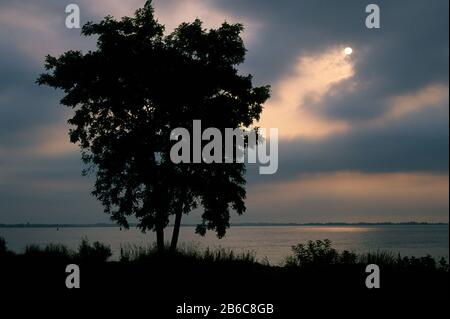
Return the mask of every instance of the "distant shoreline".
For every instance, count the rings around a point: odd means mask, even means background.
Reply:
[[[352,223],[334,222],[336,223],[241,223],[231,224],[232,227],[267,227],[282,226],[286,227],[291,226],[398,226],[402,225],[404,226],[431,225],[429,226],[438,225],[449,226],[449,223],[440,223],[418,222],[397,222],[399,223],[389,222],[370,223],[366,222]],[[16,224],[0,224],[0,228],[94,228],[121,227],[112,223],[79,224],[41,224],[21,223]],[[183,224],[182,227],[195,227],[197,224]],[[138,225],[130,222],[130,228],[138,226]]]

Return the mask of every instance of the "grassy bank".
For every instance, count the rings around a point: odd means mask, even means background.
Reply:
[[[191,247],[179,249],[176,253],[159,254],[154,247],[145,248],[132,246],[122,249],[119,261],[109,261],[112,254],[110,247],[98,242],[91,243],[84,238],[76,250],[71,250],[62,245],[48,245],[43,247],[28,245],[23,253],[17,254],[8,250],[5,241],[0,238],[0,278],[3,286],[2,293],[5,297],[82,298],[143,298],[180,300],[204,298],[225,300],[242,298],[272,301],[282,299],[315,298],[394,298],[448,298],[448,262],[443,259],[438,261],[431,257],[405,257],[384,251],[362,254],[346,251],[337,251],[328,240],[307,242],[292,247],[292,253],[282,265],[274,266],[264,261],[258,261],[253,253],[238,254],[226,249],[210,249],[202,250]],[[82,289],[69,290],[65,286],[65,266],[72,263],[80,265]],[[365,269],[368,264],[377,264],[381,271],[381,289],[368,289],[365,285],[366,274]]]

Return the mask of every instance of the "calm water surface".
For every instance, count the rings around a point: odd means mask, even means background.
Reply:
[[[333,246],[340,250],[348,249],[360,253],[379,250],[388,250],[408,256],[424,256],[429,254],[435,257],[449,257],[449,225],[391,225],[389,226],[332,226],[328,227],[316,226],[253,226],[249,227],[237,226],[231,228],[228,232],[226,237],[220,240],[215,237],[213,233],[209,233],[203,238],[194,233],[194,227],[182,227],[180,233],[180,244],[189,246],[193,245],[201,248],[210,247],[220,247],[233,249],[237,252],[253,251],[259,260],[266,258],[273,264],[278,264],[290,253],[290,246],[309,240],[323,239],[327,238],[333,241]],[[151,245],[155,238],[153,233],[144,234],[135,229],[124,230],[114,227],[88,227],[84,228],[62,228],[58,231],[54,228],[0,228],[0,235],[6,239],[9,249],[20,253],[29,244],[44,245],[50,243],[60,243],[76,250],[82,237],[86,237],[91,241],[99,241],[110,245],[113,251],[115,260],[119,257],[121,248],[133,245],[145,247]],[[170,239],[172,229],[168,227],[165,235]]]

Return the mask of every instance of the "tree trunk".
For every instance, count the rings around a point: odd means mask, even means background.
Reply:
[[[162,225],[157,225],[156,231],[157,239],[157,245],[158,253],[162,254],[163,253],[165,249],[164,238],[164,227],[163,229]]]
[[[171,244],[170,249],[171,252],[175,252],[176,250],[177,245],[179,236],[179,232],[181,223],[182,215],[182,209],[179,209],[177,213],[176,213],[174,226],[173,231]]]

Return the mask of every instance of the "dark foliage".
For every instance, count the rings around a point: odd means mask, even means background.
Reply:
[[[107,254],[103,245],[91,245],[85,240],[76,253],[60,245],[49,245],[43,248],[32,246],[25,253],[0,258],[0,280],[2,287],[0,294],[1,300],[13,298],[80,298],[133,299],[158,300],[152,307],[164,300],[216,300],[221,303],[238,299],[247,301],[251,298],[273,302],[279,300],[319,300],[323,305],[323,300],[350,299],[363,299],[372,300],[381,298],[398,299],[425,299],[429,298],[442,299],[448,298],[448,263],[443,260],[439,266],[431,257],[415,258],[400,258],[388,253],[356,255],[348,252],[330,252],[334,249],[324,242],[304,245],[299,256],[306,256],[301,266],[297,263],[287,267],[273,266],[256,261],[252,253],[236,254],[229,250],[220,249],[200,251],[196,249],[182,249],[174,253],[159,254],[155,246],[148,249],[133,247],[122,250],[121,261],[102,262]],[[76,263],[81,267],[82,289],[68,290],[64,284],[66,276],[65,269],[68,263]],[[367,289],[364,283],[366,278],[365,266],[368,261],[377,263],[381,270],[381,289]],[[314,267],[305,260],[315,261]],[[184,272],[179,272],[180,266]]]
[[[86,238],[83,238],[81,243],[78,249],[78,253],[77,258],[83,261],[94,262],[105,262],[108,258],[112,256],[112,252],[110,247],[97,241],[95,241],[91,246],[89,242]]]
[[[95,263],[106,262],[112,255],[112,251],[109,246],[97,241],[91,244],[86,238],[83,238],[77,250],[75,251],[70,249],[64,245],[60,244],[49,244],[42,247],[34,244],[26,246],[25,250],[23,254],[15,254],[7,250],[6,244],[2,250],[0,246],[0,257],[8,257],[4,259],[8,259],[14,257],[21,259],[25,258],[29,262],[39,261],[42,262],[80,262]],[[0,236],[0,245],[2,242],[2,238]]]
[[[7,252],[7,248],[5,239],[2,237],[0,237],[0,257],[5,256]]]
[[[395,256],[392,252],[384,251],[371,252],[364,254],[358,254],[345,250],[340,252],[333,248],[330,240],[327,239],[323,240],[309,241],[305,244],[299,244],[292,247],[293,255],[286,258],[285,265],[289,267],[293,266],[306,268],[321,267],[333,265],[361,265],[376,264],[381,267],[386,268],[406,270],[442,271],[447,272],[449,267],[447,260],[443,257],[438,263],[432,256],[414,257],[403,257],[399,255]]]

